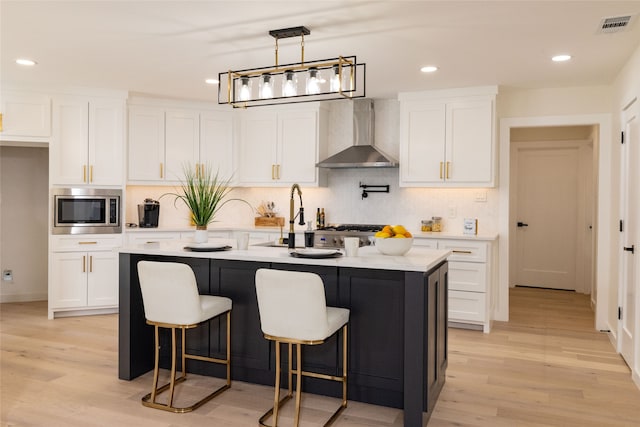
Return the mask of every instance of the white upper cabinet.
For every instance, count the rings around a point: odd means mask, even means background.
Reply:
[[[325,184],[316,165],[321,155],[325,156],[327,116],[326,111],[316,103],[292,109],[291,106],[270,108],[268,107],[252,109],[237,112],[238,127],[236,161],[239,185],[250,186],[288,186],[294,183],[307,186],[317,186]]]
[[[168,110],[165,114],[165,176],[168,181],[178,181],[184,178],[184,167],[187,165],[195,166],[199,161],[199,112],[190,110]]]
[[[408,93],[400,93],[400,186],[412,187],[491,187],[495,185],[495,164],[496,154],[495,131],[495,87],[473,89]]]
[[[50,149],[50,167],[51,183],[55,185],[123,185],[124,119],[124,99],[92,98],[81,96],[62,96],[54,98],[53,107],[53,133]]]
[[[2,115],[2,131],[0,131],[0,140],[7,141],[48,142],[51,135],[51,100],[49,96],[33,93],[24,93],[9,91],[3,92],[1,97],[0,112]]]
[[[164,112],[163,108],[140,106],[129,106],[129,128],[128,151],[128,180],[147,181],[155,181],[164,179],[165,139]]]
[[[232,143],[233,139],[233,124],[231,111],[217,111],[215,112],[202,112],[200,115],[200,133],[199,156],[201,165],[210,165],[215,173],[217,171],[222,179],[230,179],[236,172],[233,167],[233,147]]]
[[[202,171],[208,164],[214,172],[219,171],[222,179],[230,178],[232,174],[232,116],[230,111],[213,111],[198,109],[197,105],[190,109],[183,106],[175,108],[162,105],[129,105],[129,143],[128,182],[135,184],[175,184],[184,178],[184,165],[190,165]]]

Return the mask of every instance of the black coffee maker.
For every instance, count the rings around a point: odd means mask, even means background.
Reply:
[[[144,201],[144,204],[139,204],[138,207],[139,223],[139,227],[144,228],[158,228],[160,205],[158,201],[146,198]]]

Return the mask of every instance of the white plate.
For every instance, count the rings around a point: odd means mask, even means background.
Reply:
[[[341,252],[335,249],[324,249],[307,248],[303,249],[297,249],[289,253],[293,256],[312,258],[327,258],[341,256],[342,254]]]
[[[210,243],[206,242],[204,243],[190,243],[185,246],[185,249],[189,249],[193,251],[220,251],[230,249],[229,245],[225,243]]]

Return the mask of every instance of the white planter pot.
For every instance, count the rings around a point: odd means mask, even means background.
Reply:
[[[197,243],[204,243],[208,242],[208,230],[204,229],[205,230],[200,230],[196,229],[194,233],[194,242]]]

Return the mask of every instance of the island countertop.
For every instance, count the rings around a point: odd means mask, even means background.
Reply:
[[[228,244],[232,249],[223,251],[201,252],[195,252],[185,248],[190,242],[186,240],[179,240],[126,246],[119,249],[119,253],[156,255],[238,261],[270,262],[275,263],[297,264],[338,267],[377,269],[384,270],[426,272],[436,266],[446,259],[451,251],[426,248],[414,245],[409,252],[402,256],[393,256],[383,255],[374,246],[367,246],[359,248],[357,257],[340,256],[336,258],[302,258],[291,256],[287,247],[277,247],[249,246],[248,250],[235,250],[235,242],[230,239],[209,239],[210,243]]]

